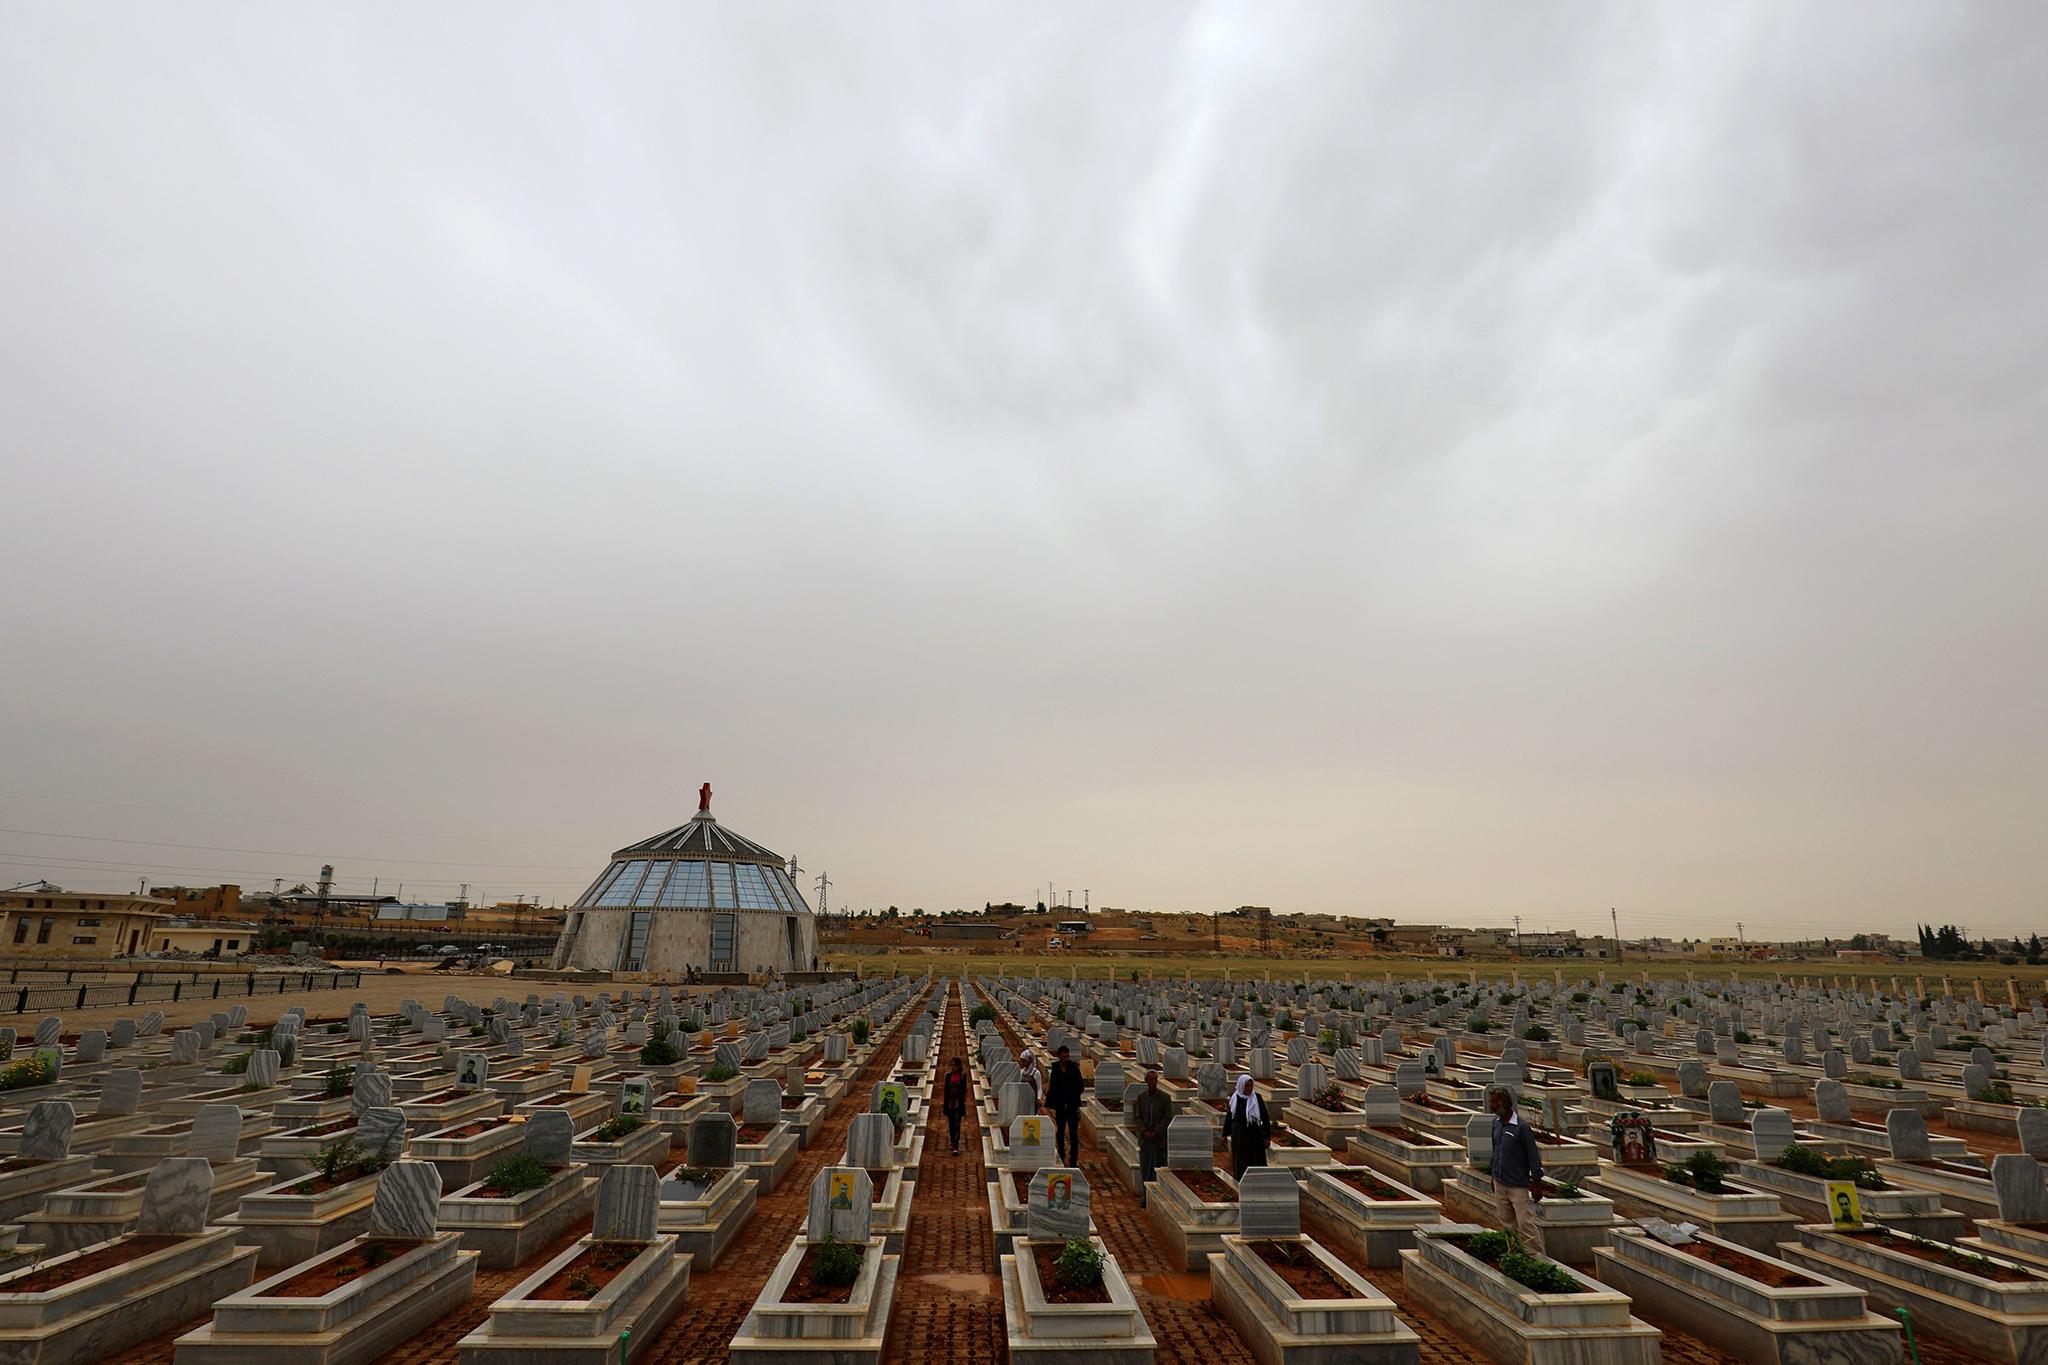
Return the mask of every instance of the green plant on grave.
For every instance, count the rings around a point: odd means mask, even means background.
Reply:
[[[852,1021],[851,1027],[852,1039],[856,1046],[865,1046],[872,1027],[866,1018],[857,1018]]]
[[[1681,1182],[1707,1194],[1723,1190],[1723,1178],[1731,1167],[1718,1152],[1695,1152],[1687,1157],[1679,1168],[1685,1175]]]
[[[658,1066],[674,1064],[681,1057],[676,1045],[665,1036],[650,1037],[640,1052],[640,1062],[646,1066]]]
[[[1465,1251],[1477,1259],[1490,1262],[1495,1261],[1515,1244],[1515,1236],[1512,1232],[1489,1230],[1465,1238],[1463,1243]]]
[[[1551,1041],[1553,1037],[1552,1031],[1546,1026],[1541,1024],[1531,1024],[1523,1030],[1522,1036],[1524,1040],[1538,1043]]]
[[[0,1069],[0,1091],[20,1089],[49,1083],[55,1079],[56,1073],[54,1064],[48,1058],[34,1055],[15,1060]]]
[[[1578,1181],[1569,1179],[1550,1183],[1549,1192],[1552,1197],[1568,1200],[1580,1198],[1582,1191]]]
[[[378,1154],[360,1145],[351,1136],[344,1136],[321,1148],[316,1158],[316,1162],[322,1174],[333,1184],[342,1184],[382,1170],[385,1163]]]
[[[567,1287],[577,1298],[587,1300],[595,1297],[600,1292],[601,1287],[595,1278],[586,1271],[579,1269],[570,1276]]]
[[[323,1093],[325,1097],[335,1098],[351,1094],[355,1077],[355,1069],[354,1065],[337,1063],[331,1066],[326,1073]]]
[[[1579,1289],[1578,1283],[1565,1268],[1553,1261],[1527,1253],[1517,1246],[1503,1253],[1495,1267],[1509,1278],[1539,1294],[1571,1293]]]
[[[252,1059],[254,1049],[242,1051],[224,1062],[221,1067],[221,1075],[242,1075],[246,1073]]]
[[[728,1065],[713,1065],[703,1073],[703,1079],[708,1082],[721,1082],[733,1079],[738,1074],[736,1068]]]
[[[643,1120],[636,1115],[618,1115],[601,1124],[594,1132],[594,1140],[601,1142],[614,1142],[626,1137],[642,1126]]]
[[[1639,1071],[1631,1073],[1625,1078],[1624,1083],[1631,1086],[1656,1086],[1660,1084],[1656,1076],[1651,1073]]]
[[[541,1188],[550,1182],[553,1174],[539,1158],[523,1153],[503,1159],[490,1169],[484,1184],[506,1195],[514,1195]]]
[[[994,1021],[996,1017],[996,1012],[993,1006],[986,1004],[981,1004],[976,1006],[969,1012],[968,1021],[969,1026],[985,1021]]]
[[[367,1267],[373,1268],[386,1262],[392,1258],[392,1250],[387,1246],[378,1242],[370,1242],[365,1244],[363,1251],[363,1259]]]
[[[1875,1075],[1870,1073],[1852,1073],[1842,1077],[1845,1084],[1868,1088],[1891,1089],[1903,1089],[1903,1083],[1897,1079]]]
[[[1793,1173],[1828,1181],[1854,1180],[1863,1188],[1876,1189],[1886,1188],[1883,1178],[1872,1162],[1865,1158],[1846,1156],[1830,1156],[1811,1148],[1795,1143],[1787,1146],[1768,1163]]]
[[[1054,1268],[1063,1284],[1079,1288],[1091,1288],[1102,1284],[1104,1269],[1104,1256],[1092,1243],[1083,1239],[1068,1240],[1054,1260]]]
[[[864,1260],[862,1249],[854,1244],[840,1242],[830,1237],[816,1245],[811,1265],[812,1278],[818,1283],[829,1286],[850,1285],[858,1279]]]
[[[1971,1099],[1980,1102],[2010,1105],[2015,1103],[2014,1093],[2009,1083],[2002,1080],[1996,1080],[1975,1089],[1971,1093]]]
[[[1578,1282],[1558,1264],[1524,1250],[1518,1233],[1512,1230],[1482,1232],[1460,1239],[1466,1253],[1498,1270],[1507,1277],[1538,1293],[1571,1293],[1580,1290]]]

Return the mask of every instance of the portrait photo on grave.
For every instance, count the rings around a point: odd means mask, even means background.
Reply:
[[[1857,1228],[1863,1226],[1861,1199],[1858,1186],[1855,1181],[1830,1180],[1825,1183],[1826,1198],[1831,1220],[1834,1226],[1840,1228]]]

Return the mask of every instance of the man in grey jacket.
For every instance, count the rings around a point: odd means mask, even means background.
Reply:
[[[1542,1198],[1542,1158],[1534,1130],[1516,1110],[1514,1093],[1505,1086],[1494,1086],[1487,1095],[1492,1116],[1491,1181],[1497,1219],[1502,1227],[1518,1230],[1526,1247],[1532,1251],[1542,1251],[1541,1233],[1536,1221],[1534,1207]]]
[[[1167,1129],[1174,1115],[1172,1101],[1159,1087],[1160,1070],[1155,1066],[1147,1069],[1144,1087],[1129,1102],[1133,1107],[1132,1121],[1138,1132],[1141,1162],[1141,1206],[1149,1198],[1149,1185],[1155,1178],[1157,1168],[1167,1160]]]

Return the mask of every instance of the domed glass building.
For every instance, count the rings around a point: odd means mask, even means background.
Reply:
[[[816,933],[812,912],[781,857],[759,844],[722,828],[710,812],[710,786],[700,789],[700,811],[687,823],[616,851],[608,867],[568,911],[553,959],[555,967],[681,978],[689,968],[701,973],[760,973],[810,970],[815,965]]]

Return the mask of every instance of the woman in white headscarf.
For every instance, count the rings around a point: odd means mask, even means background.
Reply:
[[[1238,1076],[1226,1116],[1224,1131],[1229,1140],[1234,1178],[1241,1177],[1247,1168],[1266,1165],[1271,1122],[1262,1100],[1256,1092],[1252,1077],[1247,1073]]]

